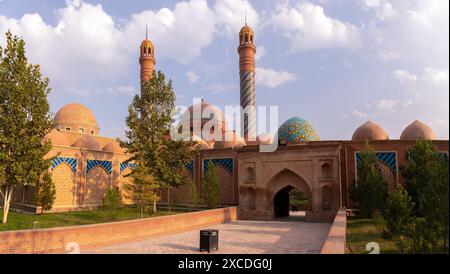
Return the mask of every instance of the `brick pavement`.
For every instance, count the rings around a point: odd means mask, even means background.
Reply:
[[[210,228],[219,229],[219,250],[211,253],[240,254],[264,254],[289,253],[293,254],[316,253],[320,253],[321,247],[327,236],[331,225],[330,223],[308,223],[300,220],[304,217],[297,213],[293,214],[297,216],[269,221],[245,221],[241,220],[233,222],[207,227]],[[81,251],[83,253],[133,253],[156,254],[182,254],[201,253],[198,251],[199,243],[199,229],[157,237],[153,237],[140,241],[129,242],[111,245],[91,250]]]

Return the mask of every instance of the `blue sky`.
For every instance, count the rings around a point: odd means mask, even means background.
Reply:
[[[0,45],[4,45],[4,33],[9,29],[24,38],[27,44],[27,53],[31,62],[40,64],[44,74],[50,78],[52,91],[49,97],[53,113],[69,102],[80,102],[92,109],[100,125],[102,135],[123,137],[127,108],[139,85],[139,44],[145,36],[145,23],[149,28],[149,36],[156,48],[157,68],[173,81],[178,105],[190,106],[194,97],[201,97],[220,107],[239,104],[239,84],[237,47],[238,31],[244,23],[244,14],[247,9],[248,22],[255,30],[255,42],[257,46],[257,75],[256,98],[258,105],[279,105],[279,124],[293,116],[302,117],[313,124],[322,140],[337,139],[349,139],[356,128],[367,120],[372,120],[385,128],[392,139],[398,139],[402,130],[417,118],[433,128],[439,139],[449,139],[449,2],[445,0],[354,0],[280,1],[257,0],[249,1],[233,0],[137,1],[50,1],[0,0]]]

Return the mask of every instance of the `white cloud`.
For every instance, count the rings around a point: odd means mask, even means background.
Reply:
[[[429,67],[425,68],[423,79],[424,79],[437,86],[442,85],[447,85],[448,87],[449,81],[449,70],[441,70],[434,68]]]
[[[449,30],[449,1],[435,0],[416,0],[414,1],[404,0],[389,1],[396,15],[389,18],[389,20],[384,20],[376,15],[364,29],[366,48],[374,50],[383,60],[388,61],[397,60],[412,63],[424,67],[448,67],[449,51],[448,52]],[[387,1],[379,1],[373,0],[373,2],[386,3]]]
[[[275,30],[279,31],[289,39],[291,43],[291,51],[341,47],[348,48],[356,48],[359,44],[359,32],[356,26],[330,17],[326,15],[322,7],[308,2],[306,2],[291,6],[288,2],[279,5],[271,18],[269,24],[274,26]]]
[[[365,0],[364,2],[364,6],[366,10],[374,10],[377,18],[380,20],[387,20],[395,16],[396,12],[393,7],[389,0]]]
[[[380,110],[393,110],[398,106],[399,102],[394,100],[386,99],[382,99],[374,102],[374,106]]]
[[[431,67],[426,67],[423,72],[422,76],[420,78],[413,74],[411,74],[405,70],[398,70],[394,71],[394,77],[398,80],[405,83],[414,83],[420,80],[424,83],[421,84],[431,84],[435,86],[448,86],[449,82],[449,71],[447,70],[438,69]]]
[[[367,113],[356,110],[353,110],[352,114],[353,112],[353,116],[354,115],[359,118],[366,118],[368,116]]]
[[[215,16],[212,10],[208,6],[207,1],[203,0],[191,0],[184,2],[180,2],[176,4],[174,9],[163,8],[158,11],[147,10],[133,15],[123,31],[125,44],[124,48],[130,50],[135,50],[136,45],[142,40],[146,23],[148,27],[149,38],[155,45],[156,58],[170,58],[175,59],[183,63],[187,63],[200,55],[203,48],[207,46],[213,41],[213,37],[215,30]]]
[[[409,73],[405,70],[395,70],[393,74],[396,79],[402,82],[416,82],[417,80],[417,76]]]
[[[260,84],[267,87],[273,88],[283,84],[289,81],[292,81],[296,79],[296,77],[294,74],[284,71],[277,71],[270,69],[266,69],[261,67],[257,67],[255,75],[256,79],[256,84]]]
[[[39,14],[24,14],[21,19],[10,18],[0,15],[0,45],[4,45],[5,41],[3,34],[9,29],[15,34],[24,38],[26,45],[27,55],[32,63],[40,63],[43,73],[51,79],[51,85],[59,90],[69,91],[69,87],[74,90],[84,90],[83,94],[90,95],[87,91],[92,84],[119,78],[125,68],[136,63],[135,57],[140,43],[145,36],[145,25],[148,24],[149,32],[149,38],[154,42],[156,58],[171,58],[183,63],[190,62],[201,54],[202,49],[212,42],[216,26],[214,12],[208,6],[206,0],[191,0],[177,3],[173,9],[163,8],[156,11],[149,10],[134,14],[127,20],[121,19],[120,24],[98,4],[95,5],[78,0],[74,1],[66,1],[66,6],[55,11],[56,22],[54,26],[45,22]]]
[[[220,27],[220,32],[224,32],[228,37],[237,36],[239,31],[245,23],[245,11],[247,14],[247,22],[255,31],[258,27],[259,23],[259,16],[256,10],[252,6],[249,1],[245,0],[216,0],[214,7],[214,11],[216,16],[217,22]]]
[[[188,71],[185,76],[186,76],[187,80],[191,83],[193,83],[197,82],[198,78],[199,78],[197,74],[193,71]]]

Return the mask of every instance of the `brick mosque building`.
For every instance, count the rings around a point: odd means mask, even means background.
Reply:
[[[289,192],[294,188],[305,194],[309,202],[306,212],[306,221],[332,221],[338,208],[352,206],[348,196],[349,185],[357,179],[357,164],[361,150],[367,140],[376,153],[380,169],[391,190],[404,182],[399,170],[401,166],[407,165],[406,151],[414,145],[417,139],[432,140],[440,152],[448,155],[448,140],[436,140],[436,135],[430,127],[417,120],[406,126],[400,137],[391,139],[387,132],[378,124],[368,121],[356,129],[351,140],[331,140],[321,141],[313,126],[304,119],[294,116],[280,126],[278,132],[278,149],[273,152],[260,152],[259,145],[271,143],[273,139],[268,135],[252,136],[256,123],[256,115],[249,111],[244,119],[244,138],[229,130],[222,111],[217,107],[203,100],[187,109],[185,116],[192,130],[195,126],[202,128],[208,123],[214,122],[218,125],[213,131],[229,138],[216,141],[192,134],[193,140],[197,141],[199,149],[187,167],[187,173],[199,192],[203,191],[200,182],[209,162],[214,162],[220,181],[220,196],[222,205],[238,205],[238,215],[239,219],[270,220],[278,216],[289,215]],[[100,128],[92,111],[80,104],[73,103],[60,108],[54,119],[54,129],[45,137],[52,141],[53,147],[48,156],[59,155],[51,164],[50,170],[56,189],[56,200],[52,211],[62,211],[96,207],[100,204],[107,185],[121,187],[130,179],[125,176],[131,172],[134,164],[125,162],[130,157],[115,139],[101,136]],[[254,31],[246,24],[239,33],[239,45],[240,103],[242,107],[256,106],[255,85],[255,56]],[[151,41],[146,38],[140,45],[140,80],[149,80],[156,66],[155,49]],[[190,204],[189,185],[162,191],[160,204]],[[35,187],[26,187],[17,191],[13,201],[13,206],[36,212]],[[194,110],[213,110],[210,118],[195,118]]]

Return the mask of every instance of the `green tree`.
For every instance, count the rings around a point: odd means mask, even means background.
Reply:
[[[121,142],[128,152],[134,155],[130,160],[135,162],[142,168],[137,170],[141,173],[145,171],[152,176],[153,187],[165,188],[176,187],[182,185],[187,181],[184,172],[186,165],[191,161],[190,142],[185,142],[182,140],[174,140],[170,137],[175,109],[175,96],[170,79],[167,83],[164,74],[160,71],[157,73],[153,72],[153,76],[147,81],[141,81],[141,94],[135,96],[129,108],[129,114],[126,119],[126,123],[129,129],[126,133],[126,140]],[[139,174],[138,179],[142,178],[143,174]]]
[[[365,217],[371,217],[377,211],[382,211],[387,195],[387,184],[384,180],[380,171],[376,157],[376,153],[374,153],[367,142],[365,143],[364,150],[360,153],[361,158],[357,166],[357,170],[358,178],[357,182],[352,185],[350,189],[350,198],[359,205],[360,214]]]
[[[423,212],[420,211],[421,203],[419,197],[419,192],[421,192],[425,186],[429,185],[431,179],[435,170],[435,166],[443,159],[440,158],[436,148],[431,141],[421,140],[417,140],[416,144],[406,152],[406,159],[408,162],[408,166],[399,168],[401,169],[401,173],[406,182],[405,186],[415,205],[415,211],[417,216],[423,216]]]
[[[50,140],[42,144],[41,140],[51,130],[52,124],[47,96],[50,91],[48,78],[43,78],[38,65],[29,64],[25,54],[25,42],[7,31],[6,36],[6,48],[0,47],[0,169],[2,173],[0,183],[0,195],[3,200],[3,224],[7,221],[11,200],[15,188],[22,186],[32,186],[36,184],[43,173],[50,165],[50,159],[43,158],[51,149]]]
[[[448,159],[443,159],[439,157],[439,159],[435,161],[434,165],[429,166],[430,170],[430,177],[427,184],[419,188],[418,192],[419,196],[420,210],[423,214],[425,221],[425,229],[429,231],[424,235],[430,235],[428,239],[432,246],[433,252],[448,252],[449,217],[449,166]]]
[[[129,183],[124,185],[124,188],[126,197],[134,202],[134,204],[138,206],[140,210],[140,217],[143,218],[145,209],[153,204],[153,213],[157,213],[156,204],[160,198],[157,194],[157,191],[162,187],[157,179],[156,181],[152,174],[150,169],[142,165],[137,165],[137,167],[133,169],[132,173],[130,175],[132,179]]]
[[[41,214],[45,211],[47,211],[51,209],[53,205],[56,198],[56,189],[54,184],[52,180],[51,174],[49,172],[45,172],[43,176],[41,181],[38,184],[38,186],[36,194],[36,201],[37,205],[41,207]]]
[[[192,179],[189,179],[188,183],[189,189],[189,196],[192,203],[194,207],[198,207],[201,202],[201,198],[197,189],[197,187],[195,183]]]
[[[394,236],[405,235],[405,229],[413,223],[414,219],[413,210],[414,204],[411,198],[403,187],[399,186],[397,189],[390,193],[383,211],[383,217],[385,221],[386,227],[390,235]]]
[[[122,199],[120,191],[118,187],[115,187],[111,186],[106,188],[105,195],[103,199],[102,200],[102,208],[106,210],[110,210],[114,211],[118,209],[123,205],[122,203]]]
[[[220,191],[219,180],[216,168],[214,164],[210,161],[208,161],[207,168],[203,177],[203,181],[202,198],[204,204],[209,207],[212,208],[218,207],[220,204]]]

